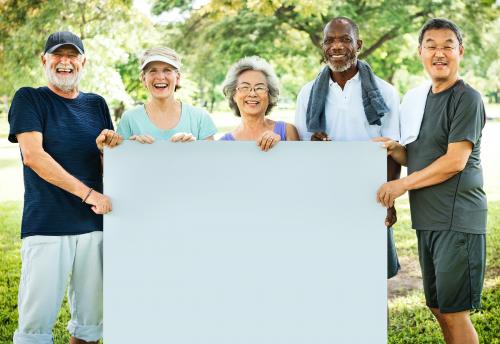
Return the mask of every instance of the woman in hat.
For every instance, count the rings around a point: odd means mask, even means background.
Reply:
[[[125,112],[118,126],[117,132],[125,139],[135,140],[142,143],[151,143],[155,140],[169,140],[175,142],[185,142],[197,140],[212,140],[217,130],[211,118],[205,110],[179,101],[175,96],[175,92],[180,86],[180,77],[181,59],[175,51],[166,47],[159,47],[146,50],[140,60],[141,70],[140,77],[144,87],[150,92],[146,103],[135,107]]]

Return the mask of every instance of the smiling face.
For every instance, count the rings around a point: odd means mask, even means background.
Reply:
[[[344,20],[336,20],[329,23],[324,30],[324,37],[322,47],[325,60],[333,72],[343,72],[356,65],[358,53],[362,46],[362,41],[357,38],[353,28],[350,23]]]
[[[460,44],[454,32],[449,29],[433,29],[425,32],[422,40],[422,44],[418,49],[421,60],[428,74],[434,82],[440,82],[455,81],[458,77],[459,64],[464,52],[464,48]]]
[[[45,72],[49,85],[66,92],[74,91],[78,89],[78,85],[82,75],[82,70],[86,60],[84,56],[79,54],[79,53],[72,45],[64,45],[55,50],[53,53],[48,53],[42,56],[42,63],[44,66]]]
[[[267,82],[265,75],[259,71],[250,70],[242,73],[238,76],[236,91],[233,97],[233,99],[237,105],[241,116],[249,115],[250,116],[264,116],[269,105],[269,94]]]
[[[153,98],[166,98],[173,97],[176,88],[179,84],[180,80],[180,74],[176,69],[167,63],[156,61],[157,62],[152,62],[146,65],[141,75],[141,79],[145,87],[149,90],[150,94]]]

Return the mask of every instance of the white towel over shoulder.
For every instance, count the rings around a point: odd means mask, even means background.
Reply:
[[[401,144],[406,145],[416,140],[419,134],[425,108],[427,97],[431,84],[429,81],[421,85],[408,91],[403,98],[400,109],[400,116]]]

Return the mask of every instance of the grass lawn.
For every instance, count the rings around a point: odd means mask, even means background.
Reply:
[[[489,344],[500,344],[500,210],[500,202],[489,202],[487,246],[487,269],[482,301],[483,309],[472,314],[472,319],[480,338],[480,343]],[[389,303],[390,313],[389,344],[444,343],[437,323],[425,305],[425,299],[421,290],[410,290],[405,296],[392,299]],[[403,202],[398,208],[398,222],[395,227],[394,234],[399,256],[418,260],[417,245],[415,231],[411,229],[410,215],[407,202]]]
[[[1,113],[0,114],[0,138],[7,138],[9,131],[9,126],[7,118],[7,114]]]
[[[11,338],[17,324],[17,293],[21,263],[19,255],[20,243],[19,233],[21,214],[21,202],[1,202],[0,208],[0,344],[12,342]],[[472,318],[479,334],[481,343],[492,344],[500,344],[499,333],[500,327],[500,202],[490,202],[489,206],[488,263],[488,269],[483,297],[483,310],[474,314]],[[389,344],[416,343],[442,343],[441,337],[438,325],[424,305],[423,295],[420,290],[410,290],[406,295],[392,299],[390,304]],[[399,221],[395,230],[396,240],[400,256],[415,259],[417,254],[415,232],[409,227],[409,213],[406,202],[398,206]],[[66,343],[70,340],[65,327],[69,318],[68,306],[65,301],[54,330],[55,343]]]
[[[21,264],[19,250],[21,245],[20,234],[20,222],[22,210],[20,202],[2,202],[0,205],[0,344],[12,343],[12,336],[17,326],[17,294]],[[63,305],[59,317],[53,333],[55,343],[69,343],[69,336],[66,329],[66,325],[70,317],[66,300]]]

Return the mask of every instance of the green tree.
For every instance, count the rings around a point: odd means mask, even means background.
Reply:
[[[51,32],[63,30],[73,31],[81,37],[86,49],[87,61],[82,82],[82,89],[103,94],[113,108],[123,103],[129,105],[135,101],[127,92],[125,82],[139,76],[139,70],[121,70],[117,67],[135,58],[144,47],[158,41],[160,36],[150,19],[133,12],[132,1],[128,0],[79,0],[73,1],[63,0],[45,1],[7,0],[0,3],[0,67],[0,78],[2,82],[0,88],[0,95],[6,95],[9,99],[20,86],[37,86],[46,84],[39,59],[46,39]]]
[[[474,49],[483,49],[484,43],[480,38],[484,36],[485,30],[499,15],[493,1],[415,0],[406,1],[392,0],[350,1],[345,0],[333,1],[274,0],[270,1],[242,0],[235,1],[213,0],[201,8],[195,9],[192,1],[178,0],[156,0],[153,9],[157,14],[177,8],[183,10],[186,20],[177,25],[178,33],[171,42],[189,59],[189,68],[200,87],[200,93],[205,100],[212,98],[209,89],[219,85],[229,64],[244,56],[256,54],[268,59],[276,66],[281,79],[286,79],[288,86],[284,88],[285,94],[291,97],[299,90],[295,87],[305,82],[318,72],[321,59],[322,28],[333,17],[343,15],[351,18],[358,23],[364,44],[360,57],[370,63],[377,74],[388,81],[397,83],[396,72],[418,73],[422,68],[416,54],[418,29],[431,17],[447,17],[457,22],[464,29],[467,44]],[[498,58],[498,54],[491,52],[482,62],[488,65]],[[402,92],[410,85],[401,84]]]

